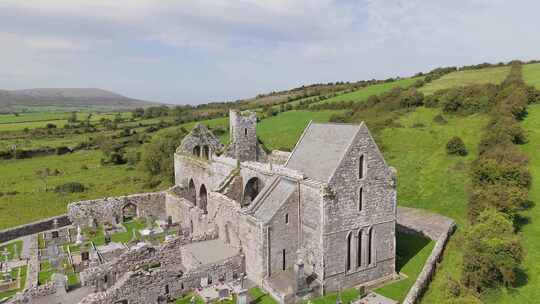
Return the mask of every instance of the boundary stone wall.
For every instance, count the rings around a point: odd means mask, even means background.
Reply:
[[[451,236],[457,227],[455,223],[452,219],[442,216],[411,208],[398,207],[398,221],[396,228],[398,231],[409,234],[419,234],[432,240],[437,241],[421,272],[402,303],[405,304],[415,304],[419,301],[428,287],[434,277],[437,265],[441,261],[445,247]]]
[[[66,214],[58,216],[44,219],[36,221],[31,223],[18,226],[12,228],[8,228],[4,230],[0,230],[0,243],[7,242],[21,237],[38,233],[42,232],[47,230],[54,229],[54,220],[57,219],[58,228],[72,224],[71,223]]]

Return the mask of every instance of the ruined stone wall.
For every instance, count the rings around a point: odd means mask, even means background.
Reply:
[[[220,279],[229,282],[241,277],[245,271],[244,264],[244,260],[242,255],[238,255],[219,262],[205,265],[182,275],[163,267],[158,268],[148,271],[141,270],[133,272],[127,272],[124,277],[108,290],[104,292],[92,294],[83,299],[80,303],[85,304],[108,304],[123,300],[128,300],[130,304],[136,304],[157,303],[158,298],[169,299],[177,298],[194,289],[200,287],[201,279],[211,277],[214,284]]]
[[[367,269],[362,267],[353,270],[354,274],[347,273],[345,284],[358,284],[391,275],[394,271],[395,241],[396,191],[394,187],[394,172],[386,164],[367,128],[363,125],[341,162],[329,183],[329,191],[334,198],[324,205],[324,221],[325,277],[331,277],[345,273],[347,251],[347,237],[349,233],[356,237],[359,230],[367,231],[371,228],[374,232],[374,241],[375,263],[372,268]],[[365,173],[363,178],[359,178],[360,157],[362,154],[365,159]],[[356,261],[356,238],[352,247],[351,259]],[[359,191],[363,187],[363,201],[361,211],[359,207]],[[366,260],[366,246],[363,247],[362,259]],[[334,286],[327,283],[325,290]],[[368,236],[364,233],[362,237],[365,239]]]
[[[0,243],[6,242],[11,240],[25,236],[34,234],[48,230],[53,229],[55,220],[59,227],[67,226],[67,225],[71,224],[67,215],[62,215],[58,216],[40,220],[27,224],[18,226],[11,228],[0,230]]]
[[[187,189],[190,179],[193,179],[197,193],[197,201],[200,197],[200,187],[204,184],[208,192],[217,188],[226,178],[236,166],[236,161],[225,158],[215,158],[214,161],[206,161],[180,154],[175,154],[174,160],[175,166],[175,184],[180,185]]]
[[[92,220],[96,220],[98,224],[109,223],[116,223],[121,221],[122,217],[122,208],[128,204],[134,204],[137,208],[137,216],[142,217],[147,217],[151,216],[159,219],[166,220],[165,199],[165,192],[158,192],[154,193],[150,193],[136,194],[125,196],[75,202],[68,205],[68,216],[71,222],[76,225],[86,226],[90,224]]]
[[[285,270],[293,270],[294,265],[297,260],[298,242],[298,191],[296,190],[278,210],[272,219],[269,224],[270,228],[270,276],[274,273],[283,271],[283,250],[285,250]]]
[[[203,157],[203,147],[208,147],[209,151],[209,156],[217,154],[223,149],[223,146],[218,139],[206,126],[201,124],[197,124],[191,131],[182,141],[180,146],[178,147],[177,152],[180,152],[193,155],[196,147],[198,147],[198,153],[197,157]]]

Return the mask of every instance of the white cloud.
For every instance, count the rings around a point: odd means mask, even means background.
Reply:
[[[58,83],[69,78],[84,84],[97,75],[85,73],[88,68],[108,74],[107,83],[115,84],[125,92],[130,90],[129,83],[145,83],[165,87],[164,77],[174,77],[175,72],[183,80],[176,90],[180,96],[186,88],[199,101],[204,101],[205,97],[233,99],[269,89],[277,89],[310,82],[348,80],[405,75],[442,65],[454,65],[532,57],[540,53],[540,45],[536,32],[540,25],[540,20],[535,16],[540,4],[534,1],[482,0],[430,1],[408,0],[185,0],[24,0],[1,0],[0,8],[0,43],[3,48],[0,64],[10,68],[10,73],[42,80],[38,75],[47,74]],[[129,77],[141,77],[130,81],[115,79],[123,70],[137,69]],[[160,80],[154,80],[150,73],[160,73]]]

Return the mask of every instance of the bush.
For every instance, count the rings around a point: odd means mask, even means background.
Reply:
[[[76,182],[69,182],[64,184],[63,184],[56,187],[54,191],[58,193],[77,193],[84,192],[86,189],[84,185],[80,183]]]
[[[448,121],[440,114],[436,115],[433,119],[433,123],[434,122],[438,124],[446,124]]]
[[[174,176],[173,163],[173,155],[179,145],[186,134],[184,128],[174,128],[155,135],[152,139],[150,143],[143,145],[140,164],[141,168],[152,177],[160,176],[167,179],[167,181],[173,181]]]
[[[522,249],[519,243],[518,236],[514,234],[513,222],[503,214],[492,209],[482,212],[479,217],[478,223],[472,226],[470,230],[466,235],[463,260],[464,266],[462,279],[464,284],[476,291],[480,292],[490,287],[495,287],[501,285],[509,286],[515,283],[517,279],[517,273],[522,256]]]
[[[456,155],[463,156],[467,155],[467,150],[465,145],[462,139],[461,138],[456,136],[451,139],[450,140],[447,144],[447,153],[450,155]]]

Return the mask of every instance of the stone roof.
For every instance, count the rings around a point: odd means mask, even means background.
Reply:
[[[291,181],[281,177],[278,177],[269,187],[259,194],[260,198],[263,201],[254,202],[257,206],[253,213],[254,217],[255,217],[265,223],[269,222],[273,217],[274,215],[293,193],[296,188],[296,184]]]
[[[303,172],[306,177],[323,182],[328,182],[351,144],[362,125],[325,123],[310,123],[297,144],[285,166],[289,168]]]

